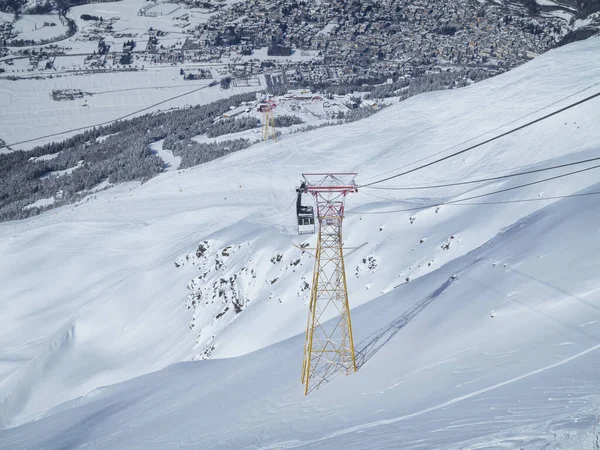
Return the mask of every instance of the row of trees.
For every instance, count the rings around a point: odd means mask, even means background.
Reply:
[[[260,126],[260,122],[254,117],[250,117],[246,116],[238,119],[224,119],[215,123],[208,127],[207,132],[206,130],[207,137],[212,138],[227,134],[239,132],[255,128]]]
[[[427,74],[408,79],[401,79],[393,83],[376,86],[371,87],[365,98],[370,99],[380,99],[392,97],[400,97],[400,101],[422,93],[438,90],[443,90],[457,88],[489,78],[493,73],[488,70],[476,68],[453,71],[448,71],[432,74]]]
[[[0,0],[0,11],[9,12],[13,13],[18,17],[21,13],[30,14],[47,14],[55,10],[61,15],[65,16],[67,11],[73,6],[89,3],[89,0],[46,0],[43,2],[37,2],[32,6],[26,9],[25,8],[28,2],[27,0]]]
[[[375,108],[368,106],[362,106],[348,111],[339,118],[344,118],[346,123],[356,121],[361,119],[366,118],[374,114],[380,110],[379,108]]]
[[[35,14],[39,15],[44,14],[48,14],[52,12],[54,8],[54,5],[48,0],[46,0],[44,3],[38,2],[35,3],[35,5],[31,6],[24,11],[25,14]]]
[[[170,149],[174,155],[181,158],[181,162],[179,168],[183,169],[209,162],[226,155],[249,147],[254,143],[259,141],[252,142],[247,139],[238,139],[219,142],[201,143],[186,138],[186,139],[176,141],[172,143]]]
[[[228,119],[223,119],[209,126],[206,131],[207,137],[212,138],[228,134],[240,132],[259,127],[262,125],[260,120],[255,117],[250,116],[246,116],[236,119],[232,118]],[[274,119],[274,126],[277,128],[287,127],[304,123],[300,117],[287,115],[277,115]]]
[[[30,160],[32,153],[19,151],[0,156],[0,221],[24,218],[39,212],[37,208],[24,209],[24,207],[40,199],[55,197],[55,206],[75,202],[106,178],[111,184],[134,180],[144,181],[161,172],[164,162],[149,150],[149,144],[154,141],[151,132],[146,137],[136,133],[123,133],[109,137],[103,141],[87,141],[64,149],[51,160]],[[71,173],[59,176],[52,174],[58,171],[76,167]]]
[[[295,125],[299,125],[305,123],[301,118],[297,116],[283,115],[275,115],[274,120],[274,125],[276,128],[289,127]]]
[[[10,12],[14,14],[18,17],[22,11],[27,2],[26,0],[0,0],[0,11]]]
[[[0,155],[0,221],[24,218],[36,214],[45,209],[74,202],[87,194],[90,189],[105,179],[114,184],[132,180],[146,181],[162,171],[165,163],[148,149],[150,144],[162,139],[166,142],[177,142],[206,132],[212,125],[215,117],[220,117],[233,106],[256,99],[254,92],[235,96],[197,107],[165,113],[151,114],[85,131],[65,140],[37,147],[30,151],[18,151]],[[251,143],[234,141],[230,144],[224,143],[211,147],[193,145],[184,149],[182,144],[174,152],[182,158],[182,168],[205,162],[249,145]],[[24,208],[38,200],[55,197],[54,205],[43,208]],[[51,173],[77,167],[72,173],[57,177]],[[40,160],[35,157],[56,154],[52,159]]]
[[[579,18],[585,19],[591,14],[600,11],[600,0],[577,0],[579,13]]]
[[[558,47],[574,42],[587,39],[599,33],[597,30],[592,28],[581,28],[576,30],[568,32],[555,46]]]
[[[390,83],[386,83],[387,79],[373,79],[368,83],[360,82],[340,85],[322,84],[310,86],[311,92],[324,94],[328,98],[333,98],[333,95],[347,95],[357,92],[368,93],[366,98],[379,99],[400,96],[404,99],[404,95],[400,95],[401,90],[410,87],[410,96],[433,90],[449,89],[464,86],[472,82],[477,82],[495,75],[499,71],[481,67],[475,67],[449,71],[442,71],[438,73],[427,74],[423,73],[414,75],[409,78],[400,78]]]
[[[329,86],[323,87],[314,91],[321,92],[328,98],[333,98],[333,95],[347,95],[356,92],[366,92],[365,98],[370,99],[380,99],[392,97],[400,97],[400,100],[404,100],[409,97],[431,91],[456,88],[480,81],[495,75],[496,72],[485,68],[469,68],[465,69],[448,71],[430,74],[423,74],[407,78],[401,78],[391,83],[383,83],[374,85],[354,84],[349,84]]]

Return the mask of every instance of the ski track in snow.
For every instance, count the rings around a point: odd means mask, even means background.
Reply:
[[[263,450],[271,450],[285,448],[296,448],[317,443],[349,434],[361,432],[373,428],[387,425],[413,418],[444,408],[505,386],[563,365],[594,351],[600,349],[600,344],[599,344],[555,363],[496,384],[470,393],[445,402],[413,413],[390,419],[376,421],[340,430],[318,439],[302,442],[282,442],[271,445],[260,447]]]

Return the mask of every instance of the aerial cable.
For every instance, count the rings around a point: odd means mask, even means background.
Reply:
[[[558,196],[545,197],[531,198],[512,200],[496,201],[483,202],[465,203],[452,203],[447,206],[465,206],[470,205],[474,206],[481,205],[491,205],[504,204],[519,203],[534,202],[548,200],[555,200],[562,199],[595,195],[600,195],[600,191],[595,191],[593,192],[581,193]]]
[[[348,211],[346,213],[375,215],[378,214],[387,214],[401,212],[405,212],[422,210],[434,207],[457,204],[467,201],[481,198],[502,193],[527,187],[549,181],[585,172],[600,167],[600,164],[594,166],[563,174],[511,187],[502,189],[487,193],[472,196],[461,199],[453,200],[421,206],[388,211],[363,212],[353,211]]]
[[[586,163],[600,160],[600,156],[595,158],[592,158],[553,166],[510,174],[468,181],[454,182],[425,186],[415,186],[381,187],[369,187],[370,189],[385,190],[418,190],[438,188],[458,186],[493,181],[519,176],[542,172]]]
[[[470,142],[480,138],[486,135],[520,121],[539,112],[563,102],[568,99],[580,94],[597,86],[600,85],[600,81],[559,99],[553,102],[508,122],[490,130],[488,130],[474,137],[461,142],[431,155],[424,157],[400,167],[384,172],[372,177],[368,177],[367,180],[375,178],[377,176],[382,176],[410,166],[438,155],[455,148],[463,146]],[[409,136],[413,137],[432,128],[433,127],[429,126]]]
[[[405,171],[398,174],[358,186],[360,188],[367,187],[409,174],[434,165],[470,151],[474,149],[526,128],[572,108],[580,105],[600,96],[600,92],[599,92],[585,98],[546,115],[503,133],[471,146],[467,148],[430,162]]]
[[[436,206],[474,206],[487,205],[510,204],[523,203],[534,202],[563,199],[596,195],[600,195],[600,191],[595,191],[593,192],[581,193],[547,197],[528,198],[511,200],[507,200],[493,201],[465,203],[460,202],[454,203],[448,203],[441,205]],[[357,214],[375,214],[373,213],[360,213],[350,212]]]
[[[17,142],[0,145],[0,148],[8,148],[12,146],[23,144],[70,133],[93,128],[107,125],[127,118],[140,113],[151,109],[168,102],[191,94],[211,86],[207,85],[202,86],[179,95],[171,97],[149,106],[132,112],[114,119],[96,124],[84,126],[50,134]]]

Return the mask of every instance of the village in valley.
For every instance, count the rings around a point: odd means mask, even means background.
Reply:
[[[0,71],[4,77],[45,76],[66,72],[147,70],[152,67],[178,66],[183,79],[220,79],[231,75],[238,83],[248,85],[257,84],[256,75],[276,72],[283,73],[287,87],[306,87],[322,85],[378,83],[421,74],[477,68],[495,74],[519,65],[554,46],[566,32],[573,16],[563,10],[531,16],[525,7],[508,7],[500,4],[463,0],[440,2],[432,0],[402,0],[325,2],[256,0],[232,2],[214,0],[173,2],[125,0],[71,6],[60,14],[28,15],[26,7],[18,17],[4,12],[0,17]]]

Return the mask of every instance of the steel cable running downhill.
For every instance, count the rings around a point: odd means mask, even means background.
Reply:
[[[500,134],[481,142],[443,157],[430,162],[402,172],[398,174],[387,177],[357,186],[360,188],[365,188],[391,180],[426,168],[473,150],[477,148],[529,127],[568,110],[592,100],[600,96],[600,92],[596,93],[578,101],[546,115]]]

